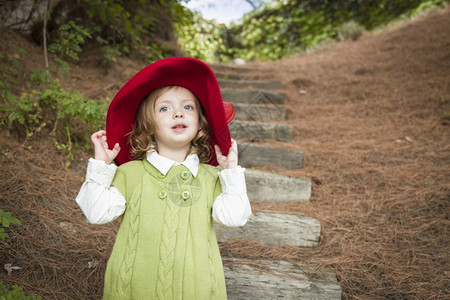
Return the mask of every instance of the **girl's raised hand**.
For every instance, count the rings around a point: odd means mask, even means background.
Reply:
[[[232,144],[228,152],[227,156],[222,155],[222,154],[218,145],[216,143],[215,148],[215,149],[217,160],[220,166],[225,169],[230,169],[235,168],[238,164],[238,152],[237,143],[236,141],[232,139]]]
[[[91,135],[91,140],[94,146],[95,152],[95,159],[101,160],[105,161],[106,164],[111,164],[118,154],[120,150],[120,145],[117,143],[115,144],[113,149],[111,151],[108,147],[106,135],[106,131],[105,130],[101,130],[96,132]]]

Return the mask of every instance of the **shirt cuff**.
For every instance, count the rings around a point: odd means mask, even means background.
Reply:
[[[245,169],[239,166],[232,169],[224,169],[219,172],[219,177],[222,189],[222,193],[227,194],[243,194],[247,193],[244,173]]]
[[[96,182],[105,187],[110,187],[114,178],[117,169],[117,165],[111,164],[107,165],[104,161],[91,158],[90,157],[87,168],[86,181],[88,182],[92,181]]]

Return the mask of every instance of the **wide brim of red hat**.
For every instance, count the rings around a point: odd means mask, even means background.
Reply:
[[[116,164],[120,165],[132,160],[128,139],[134,125],[137,111],[142,100],[153,91],[159,88],[167,86],[181,86],[191,91],[200,101],[206,118],[212,129],[212,135],[210,140],[211,148],[211,158],[209,164],[217,166],[217,161],[213,145],[217,144],[225,156],[231,146],[231,137],[228,125],[233,119],[236,113],[232,104],[223,102],[218,82],[211,68],[203,62],[194,58],[180,57],[174,57],[161,60],[147,66],[130,79],[119,91],[110,104],[107,115],[106,126],[108,144],[111,149],[116,143],[120,144],[121,149],[115,160]]]

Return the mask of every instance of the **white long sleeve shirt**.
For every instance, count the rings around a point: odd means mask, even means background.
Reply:
[[[103,161],[90,158],[87,168],[86,178],[76,198],[76,201],[91,224],[103,224],[111,221],[123,214],[126,208],[126,200],[116,187],[112,186],[112,182],[116,172],[117,166],[112,164],[108,165]],[[246,189],[244,173],[245,169],[239,166],[233,169],[224,169],[219,172],[219,178],[223,192],[216,199],[213,205],[212,212],[212,216],[215,221],[229,227],[244,226],[252,213]],[[152,151],[147,156],[147,160],[162,174],[166,175],[173,165],[183,164],[196,178],[199,164],[199,160],[196,154],[189,155],[184,162],[179,163],[159,155],[156,151]]]

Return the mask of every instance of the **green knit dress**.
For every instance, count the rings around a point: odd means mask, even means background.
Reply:
[[[187,168],[182,165],[173,166],[168,173],[164,176],[146,160],[129,162],[118,168],[113,183],[127,200],[127,205],[107,267],[105,278],[103,299],[226,299],[226,290],[222,263],[211,216],[213,202],[221,192],[217,168],[204,164],[199,164],[198,175],[194,178]]]

